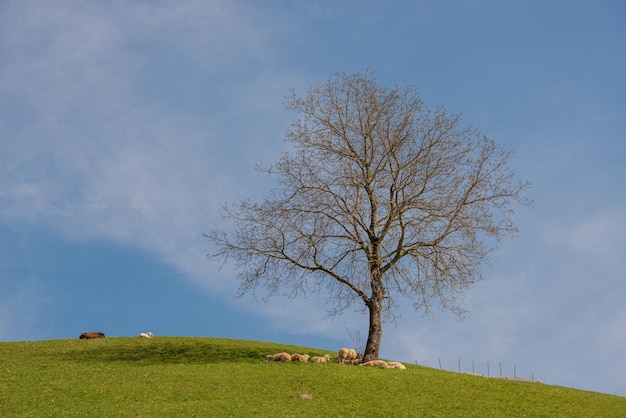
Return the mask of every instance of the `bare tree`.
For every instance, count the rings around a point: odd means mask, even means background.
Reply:
[[[512,219],[512,203],[531,204],[521,196],[529,184],[515,180],[514,171],[507,166],[511,153],[473,128],[460,126],[460,117],[438,108],[431,112],[411,86],[386,87],[379,84],[372,73],[338,74],[310,89],[303,99],[292,92],[286,99],[286,107],[300,114],[287,132],[287,141],[293,145],[274,165],[257,169],[278,176],[279,186],[267,199],[260,202],[245,201],[225,206],[226,216],[236,224],[231,233],[212,231],[208,236],[218,249],[210,256],[225,261],[232,259],[239,269],[241,295],[265,286],[269,297],[285,291],[291,297],[327,290],[332,307],[329,313],[335,315],[356,304],[369,312],[369,329],[363,361],[378,359],[383,320],[391,317],[402,298],[408,298],[417,310],[431,311],[434,303],[460,314],[463,291],[482,277],[479,269],[492,250],[485,244],[516,232]]]

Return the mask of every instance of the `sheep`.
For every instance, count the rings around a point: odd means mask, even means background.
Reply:
[[[84,333],[80,334],[79,339],[90,339],[101,338],[105,338],[105,334],[101,332],[82,332]]]
[[[290,362],[291,360],[291,355],[285,352],[281,352],[273,355],[269,355],[265,357],[266,361],[275,361]]]
[[[382,360],[372,360],[361,364],[361,366],[378,367],[389,368],[388,363]]]
[[[342,364],[346,361],[350,360],[352,355],[351,352],[355,350],[353,350],[346,348],[340,348],[338,352],[338,363]]]
[[[307,354],[302,355],[302,354],[295,353],[291,355],[291,361],[294,362],[298,362],[305,363],[309,361],[310,356]]]
[[[347,362],[350,364],[355,364],[359,362],[362,357],[361,353],[357,353],[354,349],[342,348],[338,352],[338,363],[343,364]]]
[[[352,365],[361,364],[363,360],[363,354],[362,354],[358,352],[355,354],[357,354],[356,358],[351,361],[351,363]]]
[[[145,338],[151,338],[153,337],[153,333],[152,332],[144,333],[143,332],[139,334],[140,337]]]
[[[310,361],[313,363],[324,364],[329,362],[332,358],[329,354],[326,354],[326,355],[322,357],[316,356],[311,358]]]
[[[387,363],[389,368],[393,368],[397,369],[406,370],[406,366],[403,364],[399,362],[393,361]]]

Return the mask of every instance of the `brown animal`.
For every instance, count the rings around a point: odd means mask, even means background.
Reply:
[[[82,332],[84,333],[80,334],[79,339],[90,339],[101,338],[105,338],[105,334],[101,332]]]

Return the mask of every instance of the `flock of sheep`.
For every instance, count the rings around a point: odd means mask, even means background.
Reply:
[[[388,362],[381,360],[372,360],[364,363],[362,362],[363,356],[353,349],[345,348],[341,348],[338,352],[338,364],[348,364],[373,367],[392,368],[405,370],[406,368],[402,363],[393,361]],[[304,363],[309,362],[321,364],[327,363],[333,358],[328,354],[322,357],[311,357],[307,354],[300,354],[298,353],[290,354],[286,352],[281,352],[271,355],[267,355],[264,360],[269,361],[292,362],[299,362]]]
[[[373,360],[362,363],[363,355],[355,350],[347,348],[341,348],[338,352],[338,363],[364,366],[388,368],[392,368],[405,370],[406,368],[402,363],[393,361],[387,362],[383,360]],[[311,357],[307,354],[300,354],[298,353],[290,354],[286,352],[282,352],[271,355],[267,355],[265,358],[266,361],[295,362],[305,363],[309,362],[320,364],[326,364],[332,360],[331,354],[327,354],[323,356],[317,356]],[[105,334],[100,332],[84,332],[78,337],[82,339],[105,338]],[[155,335],[151,332],[141,332],[138,337],[145,338],[151,338]]]

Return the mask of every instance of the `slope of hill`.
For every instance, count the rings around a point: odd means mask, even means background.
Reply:
[[[335,364],[289,363],[265,362],[265,355],[282,351],[324,355],[324,350],[252,341],[208,338],[160,337],[150,339],[120,337],[92,340],[59,340],[0,343],[0,417],[87,416],[151,417],[156,416],[256,416],[268,417],[357,416],[442,416],[623,417],[626,413],[626,398],[541,384],[471,376],[410,365],[405,370],[370,368]]]

